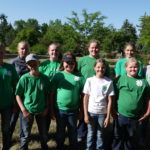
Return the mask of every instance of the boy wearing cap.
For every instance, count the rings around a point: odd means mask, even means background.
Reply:
[[[51,97],[52,98],[51,102],[54,102],[55,108],[56,123],[57,127],[56,126],[57,132],[57,149],[60,150],[64,150],[65,132],[66,126],[68,130],[69,141],[71,150],[77,149],[77,120],[79,112],[79,109],[82,114],[82,103],[81,98],[82,90],[84,83],[84,81],[82,77],[78,74],[76,66],[77,65],[75,57],[72,53],[68,52],[69,53],[64,54],[59,70],[61,72],[56,73],[56,74],[52,80],[51,85],[51,92],[52,90]]]
[[[21,128],[22,134],[21,132],[20,139],[21,143],[20,146],[20,150],[27,150],[28,148],[28,144],[32,126],[35,117],[39,131],[40,135],[40,139],[42,150],[48,150],[47,141],[46,118],[45,117],[47,113],[48,95],[49,91],[48,90],[50,85],[49,80],[47,76],[39,72],[38,68],[40,63],[39,62],[38,56],[34,54],[30,54],[25,58],[27,66],[30,71],[21,77],[17,85],[16,90],[16,99],[19,106],[21,110],[21,118],[20,116],[21,122]]]

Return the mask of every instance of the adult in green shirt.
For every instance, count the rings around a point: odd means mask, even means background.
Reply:
[[[49,45],[48,49],[49,59],[48,59],[44,61],[40,64],[39,71],[46,75],[46,77],[47,75],[50,81],[51,81],[54,76],[58,71],[60,64],[60,57],[61,55],[59,51],[59,44],[57,43],[53,43]],[[49,131],[50,124],[51,122],[51,118],[50,109],[49,107],[49,111],[47,115],[47,130]]]
[[[98,57],[99,59],[100,55],[99,57],[100,47],[100,42],[97,40],[91,40],[88,45],[88,47],[89,55],[81,57],[78,61],[78,69],[79,71],[85,79],[86,79],[95,75],[94,66],[95,63]],[[87,124],[83,121],[85,120],[80,120],[78,127],[78,140],[79,142],[83,140],[84,139],[85,139],[87,132]],[[105,75],[109,76],[109,67],[107,63],[106,67],[106,71]]]
[[[48,49],[49,59],[48,59],[44,61],[40,64],[39,71],[48,76],[49,80],[51,81],[53,77],[58,71],[60,64],[60,57],[59,59],[60,55],[59,48],[59,44],[57,43],[54,43],[50,44]]]
[[[129,43],[125,45],[124,48],[125,58],[123,58],[117,61],[115,68],[115,72],[116,76],[117,77],[121,75],[126,74],[125,64],[129,58],[134,57],[136,49],[135,45],[131,43]],[[138,74],[141,78],[143,75],[143,67],[141,61],[138,61],[139,65],[139,69]]]
[[[10,146],[10,123],[12,111],[12,109],[14,105],[14,91],[16,84],[18,80],[18,76],[14,66],[10,64],[6,63],[3,61],[5,50],[4,46],[0,42],[0,98],[0,110],[1,118],[2,136],[3,150],[8,150]]]

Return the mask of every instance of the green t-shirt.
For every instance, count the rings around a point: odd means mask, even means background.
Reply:
[[[80,73],[81,71],[81,73],[85,79],[86,79],[93,76],[94,75],[95,75],[94,65],[97,59],[95,58],[93,58],[88,55],[87,56],[81,57],[78,61],[78,69]],[[106,72],[105,75],[108,76],[109,76],[109,72],[110,70],[108,63],[105,64],[107,64],[106,68]]]
[[[50,82],[47,76],[41,73],[37,76],[32,76],[28,73],[25,73],[20,79],[17,85],[16,90],[16,95],[18,95],[22,98],[24,106],[27,110],[28,111],[33,114],[38,114],[44,111],[44,110],[47,106],[46,102],[47,98],[47,93],[49,92],[50,88]]]
[[[53,77],[58,71],[60,64],[60,62],[52,62],[49,60],[47,60],[45,61],[40,64],[39,71],[44,74],[48,76],[50,80],[51,81]]]
[[[144,109],[146,111],[147,97],[148,99],[150,96],[150,88],[147,81],[144,79],[140,77],[135,78],[133,77],[129,77],[125,74],[119,77],[114,80],[114,85],[116,96],[118,97],[117,104],[118,112],[123,115],[127,117],[139,117],[144,113]]]
[[[51,84],[52,88],[51,89],[55,94],[55,99],[56,97],[55,104],[56,108],[63,110],[77,110],[79,107],[79,102],[80,96],[82,92],[83,86],[85,82],[83,77],[82,77],[77,74],[65,73],[67,72],[62,71],[58,73],[57,73],[52,80]]]
[[[5,63],[4,64],[0,66],[0,98],[1,96],[0,101],[0,109],[4,109],[10,107],[12,104],[13,106],[14,101],[13,88],[15,88],[15,84],[17,83],[18,79],[19,78],[15,69],[11,64]]]
[[[127,61],[127,59],[125,58],[121,58],[123,59],[118,60],[115,67],[115,74],[117,75],[121,75],[126,74],[125,64]],[[142,77],[143,75],[143,66],[141,62],[139,60],[138,62],[140,67],[139,68],[138,76]]]

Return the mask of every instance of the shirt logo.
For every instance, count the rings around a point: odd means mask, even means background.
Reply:
[[[107,90],[107,86],[103,86],[102,88],[102,92],[105,92]]]
[[[141,87],[143,84],[142,80],[137,80],[136,83],[137,86]]]
[[[75,76],[74,79],[75,81],[79,81],[80,79],[80,77]]]

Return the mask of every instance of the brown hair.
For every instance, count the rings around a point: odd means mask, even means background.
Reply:
[[[94,64],[94,68],[98,63],[103,63],[106,69],[106,63],[105,59],[100,58],[99,60],[98,58]]]
[[[90,40],[88,43],[88,47],[89,47],[91,43],[96,43],[99,48],[100,48],[100,42],[98,40],[92,39],[94,40]]]
[[[134,51],[136,51],[136,47],[134,43],[126,43],[124,46],[124,50],[125,50],[127,46],[131,46],[132,47]]]
[[[59,71],[63,71],[64,70],[63,63],[64,61],[62,59],[59,69]],[[75,57],[73,53],[69,52],[66,52],[66,54],[65,52],[63,56],[69,55],[73,55],[71,56]],[[77,62],[75,60],[75,65],[74,72],[77,72]]]

